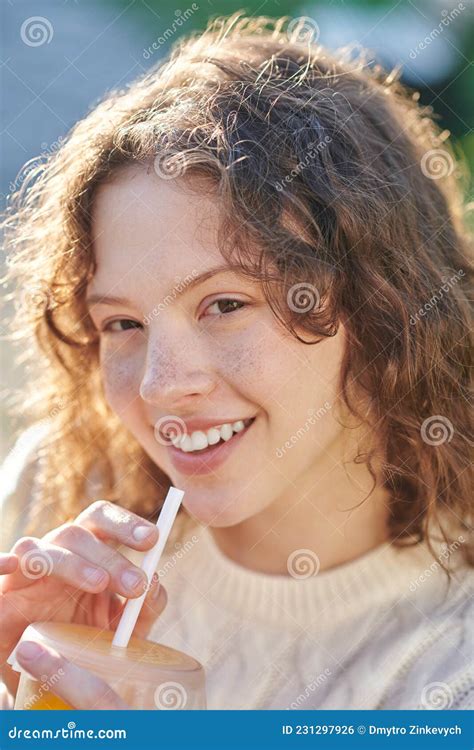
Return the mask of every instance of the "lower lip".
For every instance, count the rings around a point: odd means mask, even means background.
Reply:
[[[238,446],[252,428],[256,419],[250,425],[243,430],[234,434],[229,440],[200,451],[186,453],[172,445],[167,446],[172,463],[177,470],[186,475],[193,475],[210,473],[223,464],[230,455]]]

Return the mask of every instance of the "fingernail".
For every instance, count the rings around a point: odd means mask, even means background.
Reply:
[[[17,648],[16,653],[18,655],[26,660],[32,661],[39,657],[43,652],[43,648],[38,644],[34,642],[24,641],[26,642],[21,642]]]
[[[158,598],[160,590],[160,586],[159,577],[157,573],[154,573],[153,576],[150,586],[151,591],[150,592],[150,597],[152,600],[156,600]]]
[[[122,583],[127,589],[134,590],[140,585],[142,588],[144,585],[144,576],[137,572],[131,570],[127,570],[122,574],[121,579]]]
[[[152,535],[154,527],[150,526],[141,525],[136,527],[133,531],[133,536],[136,541],[141,541],[148,537]]]
[[[97,585],[102,582],[105,578],[106,574],[104,571],[97,568],[89,567],[84,567],[83,572],[86,582],[91,585]]]

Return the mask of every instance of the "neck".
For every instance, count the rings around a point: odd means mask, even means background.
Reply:
[[[211,529],[216,544],[227,557],[244,567],[267,574],[286,575],[305,571],[305,565],[320,571],[335,567],[355,559],[387,540],[388,493],[383,487],[376,485],[372,492],[373,480],[365,464],[348,463],[344,455],[341,435],[318,462],[262,512],[234,526]],[[357,435],[352,435],[351,440],[357,441]]]

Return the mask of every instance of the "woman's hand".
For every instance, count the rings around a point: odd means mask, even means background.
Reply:
[[[107,629],[114,629],[125,605],[117,595],[132,598],[141,596],[147,588],[146,575],[115,549],[120,543],[140,551],[146,551],[154,545],[158,537],[156,525],[121,507],[105,501],[98,501],[89,506],[71,523],[67,523],[47,533],[43,538],[22,537],[10,551],[19,559],[18,569],[0,578],[0,631],[2,635],[0,653],[3,679],[14,695],[19,677],[4,663],[29,623],[37,621],[53,621],[91,625]],[[166,592],[154,575],[133,634],[146,638],[152,625],[166,605]]]
[[[16,656],[19,664],[27,670],[30,675],[46,683],[46,678],[54,680],[54,693],[75,709],[106,709],[121,710],[130,708],[103,680],[84,669],[77,666],[68,661],[51,647],[31,641],[23,641],[16,650]]]
[[[7,553],[0,553],[0,575],[4,575],[12,573],[17,569],[18,565],[18,559],[15,554]]]

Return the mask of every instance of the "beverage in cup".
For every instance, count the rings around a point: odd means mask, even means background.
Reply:
[[[82,667],[102,678],[132,709],[185,710],[206,708],[205,677],[201,664],[191,656],[167,646],[131,636],[126,648],[112,645],[114,632],[84,625],[42,622],[29,625],[23,633],[21,640],[34,640],[52,647],[77,666]],[[9,660],[21,673],[14,709],[48,710],[73,708],[55,694],[55,685],[61,680],[61,674],[51,675],[43,681],[33,679],[16,661],[13,654]]]

